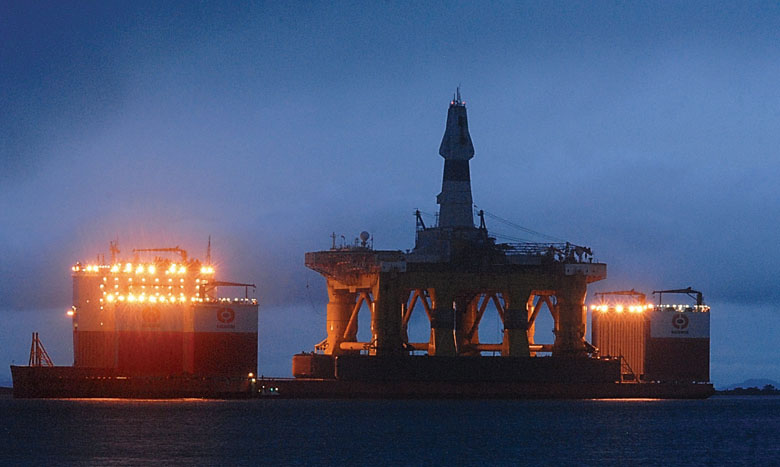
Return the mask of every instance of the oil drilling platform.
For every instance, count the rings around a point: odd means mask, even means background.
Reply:
[[[15,397],[211,397],[354,398],[706,398],[714,392],[709,380],[709,309],[702,301],[701,293],[688,288],[658,292],[697,294],[696,306],[648,305],[644,295],[631,290],[611,294],[634,297],[638,303],[626,307],[605,302],[591,306],[593,345],[586,340],[587,322],[586,294],[588,285],[606,278],[607,264],[594,262],[591,248],[565,243],[499,243],[488,231],[483,210],[478,212],[479,224],[475,225],[469,164],[475,153],[469,132],[466,106],[457,91],[450,103],[439,153],[445,160],[436,226],[426,226],[420,212],[416,211],[416,240],[413,250],[375,250],[366,231],[351,245],[333,245],[329,250],[306,253],[305,265],[326,278],[328,297],[325,338],[310,351],[292,356],[292,378],[256,378],[258,302],[247,295],[250,284],[216,281],[208,252],[205,264],[190,258],[179,248],[134,249],[134,259],[119,261],[116,244],[112,244],[112,261],[73,265],[74,305],[68,314],[73,318],[74,366],[53,367],[34,333],[29,366],[11,366]],[[495,308],[503,328],[497,343],[480,340],[480,326],[489,307]],[[553,318],[553,343],[535,343],[536,320],[545,308]],[[427,342],[410,340],[410,321],[415,310],[426,315],[430,330]],[[370,339],[358,340],[358,314],[367,307],[370,312]],[[245,287],[244,298],[219,298],[216,287]],[[140,261],[138,253],[177,253],[181,258]]]
[[[326,277],[329,300],[327,307],[327,339],[316,346],[328,356],[348,355],[364,349],[372,356],[396,356],[408,354],[410,349],[426,351],[431,356],[476,356],[482,351],[499,351],[505,357],[529,357],[534,350],[542,350],[532,344],[534,319],[539,310],[533,303],[555,304],[552,308],[555,325],[555,342],[551,349],[554,356],[579,357],[586,355],[584,302],[587,284],[606,278],[606,264],[591,262],[591,249],[563,244],[498,244],[489,234],[481,214],[479,227],[474,224],[469,162],[475,152],[469,133],[465,102],[457,94],[449,107],[445,132],[439,151],[444,160],[444,172],[441,193],[436,197],[439,207],[438,226],[426,227],[418,211],[416,243],[411,253],[373,250],[367,244],[367,235],[363,234],[361,244],[306,254],[306,266]],[[496,304],[505,329],[501,346],[481,344],[479,338],[479,323],[489,300]],[[431,339],[423,343],[407,342],[408,321],[419,302],[428,315],[431,327]],[[363,301],[371,308],[371,342],[357,342],[357,313]]]
[[[329,250],[306,253],[305,265],[325,277],[327,283],[326,338],[315,346],[315,351],[293,356],[293,374],[307,390],[316,392],[314,381],[319,381],[323,395],[356,394],[364,396],[542,397],[546,396],[577,397],[587,394],[609,396],[621,380],[621,359],[598,357],[596,348],[586,341],[587,309],[584,303],[588,284],[607,278],[607,264],[594,262],[591,249],[566,243],[497,243],[487,230],[483,211],[478,211],[479,224],[475,226],[469,163],[475,152],[469,132],[466,106],[457,91],[449,105],[444,135],[439,150],[444,166],[437,225],[428,228],[417,211],[416,243],[412,251],[374,250],[369,243],[369,234],[364,231],[354,245],[334,246]],[[486,343],[480,342],[480,323],[488,305],[494,304],[504,328],[501,342]],[[543,345],[534,343],[535,320],[544,306],[550,311],[554,324],[554,343]],[[414,310],[423,309],[431,326],[428,342],[410,342],[407,329]],[[358,341],[358,314],[365,304],[371,312],[371,341]],[[285,385],[286,392],[298,392],[295,385]]]

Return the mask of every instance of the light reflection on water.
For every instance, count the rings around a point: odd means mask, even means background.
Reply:
[[[199,398],[152,399],[132,398],[134,399],[118,398],[64,398],[56,400],[80,402],[86,402],[95,404],[104,402],[128,404],[139,403],[156,403],[165,404],[180,403],[203,402],[213,403],[226,402],[222,400]]]
[[[331,464],[536,464],[592,465],[638,463],[643,465],[757,463],[780,458],[780,397],[755,398],[716,397],[705,401],[634,400],[542,401],[391,401],[263,400],[241,401],[181,400],[26,400],[0,399],[2,461],[15,464],[46,464],[131,465],[150,463],[183,465],[250,464],[314,465]]]
[[[644,402],[657,401],[661,401],[664,399],[652,398],[624,398],[620,399],[610,398],[592,398],[594,399],[587,399],[592,401],[613,402],[621,403]]]

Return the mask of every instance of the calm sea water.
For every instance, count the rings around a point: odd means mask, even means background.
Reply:
[[[27,465],[77,464],[82,465],[134,465],[151,463],[169,465],[343,465],[494,465],[498,464],[575,465],[635,464],[650,465],[780,465],[780,398],[749,398],[717,397],[703,401],[313,401],[265,400],[239,401],[19,400],[0,398],[0,459],[4,464]]]

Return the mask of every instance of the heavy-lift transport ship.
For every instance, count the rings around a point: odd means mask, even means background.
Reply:
[[[248,293],[255,285],[215,280],[215,269],[209,260],[204,263],[188,258],[187,251],[177,248],[136,249],[132,261],[118,261],[118,247],[112,242],[112,261],[87,264],[77,263],[72,267],[73,289],[73,306],[67,313],[72,318],[74,365],[67,367],[52,366],[38,338],[34,334],[29,366],[11,366],[15,397],[227,397],[247,393],[257,369],[257,341],[258,303]],[[142,262],[139,256],[150,253],[174,253],[178,259],[156,258]],[[217,288],[243,289],[240,297],[219,297]]]

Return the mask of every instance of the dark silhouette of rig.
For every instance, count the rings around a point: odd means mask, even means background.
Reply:
[[[300,377],[333,377],[333,368],[324,357],[363,355],[363,360],[374,357],[400,357],[427,352],[427,356],[465,357],[500,352],[501,357],[481,357],[486,360],[507,357],[530,358],[542,351],[556,357],[581,360],[594,350],[585,340],[586,324],[585,296],[588,283],[606,278],[606,264],[593,262],[591,249],[566,243],[497,243],[487,230],[483,211],[479,212],[479,225],[475,227],[469,163],[475,152],[469,132],[466,107],[458,91],[449,105],[445,133],[438,152],[445,160],[441,193],[437,197],[439,209],[437,226],[427,227],[418,210],[415,248],[409,252],[373,249],[365,231],[354,244],[338,246],[334,240],[331,250],[306,253],[306,266],[326,277],[329,300],[326,320],[327,338],[315,346],[316,353],[297,355],[293,361],[293,373]],[[504,328],[502,343],[480,343],[479,323],[490,302],[496,307]],[[552,315],[554,323],[554,344],[534,344],[534,321],[545,304]],[[409,342],[407,328],[412,312],[421,307],[430,321],[430,338],[428,342]],[[357,341],[357,315],[365,303],[371,313],[371,341]]]

